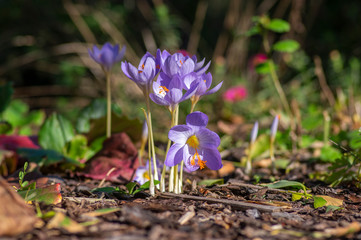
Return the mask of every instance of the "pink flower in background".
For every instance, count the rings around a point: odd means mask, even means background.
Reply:
[[[267,59],[267,55],[262,53],[258,53],[258,54],[253,55],[250,60],[249,63],[249,69],[251,70],[255,69],[256,66],[262,63],[264,63]]]
[[[245,88],[241,86],[237,86],[230,88],[225,92],[223,94],[223,100],[228,102],[232,102],[233,103],[242,100],[247,97],[247,92],[246,88]]]

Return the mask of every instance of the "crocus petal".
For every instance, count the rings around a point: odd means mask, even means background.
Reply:
[[[116,58],[115,61],[118,62],[124,57],[126,51],[126,47],[125,44],[119,53],[118,53]]]
[[[186,124],[188,125],[200,127],[206,127],[208,123],[208,116],[202,112],[196,111],[197,112],[190,113],[186,118]]]
[[[188,99],[193,96],[196,92],[198,87],[198,84],[193,84],[189,90],[187,91],[186,92],[183,96],[179,102],[181,102]]]
[[[178,125],[171,128],[168,134],[168,138],[174,142],[179,144],[183,144],[184,145],[188,139],[188,138],[194,134],[194,132],[192,128],[186,125]]]
[[[197,80],[197,74],[195,73],[190,73],[183,77],[184,88],[187,90],[189,90],[193,82]]]
[[[180,103],[182,100],[182,90],[177,88],[174,88],[170,89],[168,94],[167,94],[165,98],[167,99],[169,96],[169,101],[171,105],[174,105]]]
[[[205,58],[204,58],[199,62],[197,62],[197,58],[194,54],[194,56],[192,56],[193,61],[195,62],[195,66],[194,71],[198,71],[203,65],[205,61]]]
[[[223,81],[220,83],[212,89],[204,93],[206,94],[203,95],[209,95],[214,93],[218,91],[221,87],[223,83]]]
[[[206,66],[202,68],[195,72],[198,74],[199,75],[200,75],[206,72],[208,69],[211,63],[211,61],[209,61]]]
[[[203,157],[203,161],[206,161],[206,166],[212,170],[218,170],[223,166],[221,156],[219,152],[216,148],[211,148],[213,149],[203,149],[202,155]]]
[[[180,70],[180,74],[181,76],[185,76],[185,75],[194,71],[194,65],[195,67],[194,61],[190,58],[188,58],[183,64]]]
[[[165,106],[169,106],[170,105],[168,101],[166,99],[162,98],[157,95],[153,93],[150,93],[149,96],[151,100],[155,103],[159,105]]]
[[[183,159],[183,149],[184,145],[175,143],[171,146],[167,154],[166,160],[165,161],[165,165],[169,167],[175,166],[176,165],[180,163]]]
[[[214,132],[206,128],[201,128],[197,131],[196,135],[198,139],[200,144],[200,148],[217,148],[220,144],[220,139],[218,135]]]

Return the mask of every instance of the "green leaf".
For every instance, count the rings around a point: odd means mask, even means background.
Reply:
[[[327,202],[324,198],[320,197],[313,196],[315,197],[313,197],[314,201],[314,208],[317,208],[325,206]]]
[[[41,149],[21,148],[17,148],[17,153],[26,158],[30,160],[28,161],[34,162],[40,165],[41,166],[47,166],[59,163],[68,163],[77,166],[83,166],[83,164],[82,164],[77,161],[70,158],[68,158],[64,156],[60,153],[56,151],[52,150]]]
[[[142,129],[143,123],[138,119],[130,119],[125,115],[121,116],[115,115],[117,114],[112,113],[112,131],[115,132],[125,132],[132,140],[137,141],[141,138]],[[87,134],[87,139],[88,137],[89,142],[91,142],[95,139],[96,139],[105,135],[106,127],[106,116],[95,120],[91,120],[90,125],[90,130]]]
[[[333,163],[334,162],[342,157],[342,153],[338,150],[332,147],[332,146],[327,145],[323,147],[322,146],[321,152],[320,159],[325,162]]]
[[[102,187],[100,188],[95,188],[91,190],[92,194],[94,192],[101,192],[108,193],[112,193],[116,191],[117,191],[119,190],[113,187]]]
[[[326,211],[326,213],[327,213],[331,211],[332,211],[332,212],[340,209],[342,208],[338,206],[334,206],[331,205],[327,206]]]
[[[250,37],[261,33],[261,28],[257,25],[252,27],[245,33],[245,36]]]
[[[268,184],[264,185],[267,186],[269,188],[279,189],[282,188],[288,188],[303,189],[304,193],[306,193],[306,189],[305,185],[301,183],[296,181],[281,180],[275,183]]]
[[[0,121],[0,134],[4,134],[10,132],[12,130],[12,126],[9,122],[5,121]]]
[[[273,45],[273,49],[280,52],[286,52],[291,53],[299,49],[300,46],[298,42],[294,40],[283,40],[278,42]]]
[[[12,83],[10,82],[6,82],[5,84],[1,84],[0,87],[0,114],[4,112],[4,110],[8,107],[9,103],[10,105],[11,97],[13,93]]]
[[[222,178],[220,179],[209,179],[203,180],[199,182],[198,181],[198,185],[203,185],[208,186],[217,185],[224,184],[224,179]]]
[[[88,150],[87,143],[87,138],[83,135],[77,135],[69,142],[66,155],[70,158],[72,159],[79,160],[84,159],[86,154]]]
[[[145,182],[143,185],[142,185],[136,190],[135,190],[133,194],[135,194],[141,191],[149,189],[150,185],[150,181]],[[155,180],[153,181],[155,186],[159,184],[161,182],[157,180]]]
[[[74,136],[74,131],[70,121],[58,114],[54,113],[47,119],[41,128],[39,132],[39,144],[45,149],[55,150],[56,151],[62,153],[64,152],[64,148],[67,142],[69,142]]]
[[[288,32],[290,30],[290,26],[288,22],[284,20],[280,19],[272,19],[268,24],[264,26],[266,28],[270,30],[275,32],[280,33]]]
[[[126,187],[128,191],[128,193],[132,195],[134,191],[134,189],[137,185],[137,183],[135,182],[128,182],[130,183],[126,184]]]
[[[56,204],[61,202],[62,198],[61,194],[60,193],[60,183],[42,188],[18,191],[18,194],[23,197],[26,201],[30,201],[43,202],[46,204]]]
[[[303,193],[292,193],[292,201],[297,201],[301,199],[305,196]]]
[[[264,62],[257,65],[256,65],[255,69],[258,74],[269,74],[271,70],[271,67],[273,66],[274,69],[276,69],[276,67],[272,60],[268,60]],[[272,64],[272,66],[270,65]]]

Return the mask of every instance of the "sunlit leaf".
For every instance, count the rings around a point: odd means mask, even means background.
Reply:
[[[315,196],[313,197],[314,199],[314,208],[317,208],[325,206],[327,203],[327,202],[324,198]]]
[[[70,158],[72,159],[79,160],[85,158],[86,154],[88,150],[87,143],[87,138],[83,135],[75,135],[68,144],[67,151],[66,155]]]
[[[60,212],[56,212],[56,215],[48,222],[47,227],[49,229],[57,228],[58,229],[63,229],[70,233],[77,233],[85,231],[85,228],[81,225],[65,215],[64,213]]]
[[[203,185],[207,186],[218,185],[224,184],[224,179],[222,178],[220,179],[209,179],[203,180],[199,182],[198,181],[198,185]]]
[[[42,188],[18,191],[18,194],[22,197],[27,201],[31,201],[42,202],[46,204],[57,204],[61,202],[62,201],[62,197],[60,191],[60,183],[58,183],[53,185]]]
[[[338,150],[332,147],[333,146],[326,145],[321,149],[321,153],[320,158],[325,162],[334,162],[342,157],[342,153]]]
[[[305,185],[301,183],[296,181],[280,180],[280,181],[273,183],[264,185],[267,186],[269,188],[279,189],[282,188],[287,188],[302,189],[306,194],[306,189]]]
[[[90,212],[89,212],[82,214],[82,216],[91,217],[96,217],[105,215],[111,213],[117,212],[121,210],[121,208],[106,208],[102,209],[98,209],[94,211]]]
[[[126,184],[126,187],[130,195],[131,194],[132,194],[134,190],[134,189],[137,185],[137,183],[135,182],[129,182],[130,183]]]
[[[272,31],[279,33],[288,32],[290,30],[290,26],[288,22],[284,20],[280,19],[271,19],[269,23],[265,25],[266,28]]]
[[[316,208],[324,206],[334,206],[338,207],[342,206],[343,202],[343,200],[324,195],[315,195],[314,198],[314,207]],[[319,198],[323,199],[323,201],[319,199]]]
[[[287,52],[290,53],[295,51],[298,50],[300,46],[298,42],[294,40],[281,40],[273,45],[273,49],[277,51],[283,52]]]
[[[292,193],[292,201],[297,201],[301,199],[305,196],[303,193]]]

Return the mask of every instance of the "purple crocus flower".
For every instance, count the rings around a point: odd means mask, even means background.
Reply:
[[[121,63],[121,67],[124,74],[130,79],[136,83],[141,90],[145,93],[149,93],[150,91],[151,84],[154,78],[158,73],[160,70],[161,59],[160,56],[160,51],[158,48],[157,53],[157,57],[155,57],[151,54],[148,52],[143,56],[139,63],[138,68],[135,67],[131,64],[125,61]]]
[[[164,61],[162,67],[163,72],[169,77],[171,78],[176,75],[181,76],[181,77],[186,75],[194,71],[195,65],[194,61],[191,58],[180,53],[176,53],[172,55],[168,55],[168,56]],[[164,53],[164,57],[168,54]]]
[[[217,148],[220,143],[220,138],[216,133],[206,128],[208,122],[208,118],[206,114],[197,111],[190,114],[186,117],[186,125],[179,125],[172,127],[167,137],[175,143],[169,149],[165,162],[166,166],[174,166],[178,164],[183,160],[188,170],[193,171],[197,170],[198,168],[202,169],[206,166],[213,170],[217,170],[223,167],[220,154]]]
[[[158,78],[156,82],[153,83],[153,92],[149,95],[152,101],[160,105],[167,106],[170,111],[173,112],[178,104],[183,101],[189,99],[196,92],[198,85],[194,85],[183,94],[183,88],[184,84],[180,76],[175,75],[170,79],[165,73],[161,73]]]
[[[270,130],[271,139],[274,140],[277,132],[279,120],[280,119],[280,115],[276,115],[274,119],[271,126],[271,132]]]
[[[141,185],[143,185],[145,182],[150,181],[149,170],[149,160],[148,160],[145,166],[139,166],[136,171],[135,174],[133,181],[135,181],[139,183]],[[160,177],[160,169],[164,168],[163,167],[159,162],[158,159],[156,163],[157,167],[158,174]],[[153,160],[151,161],[152,163],[153,170],[154,168]]]
[[[259,125],[258,121],[256,121],[253,127],[251,132],[250,139],[251,144],[255,144],[254,143],[256,140],[258,133]]]
[[[205,61],[205,57],[202,61],[198,62],[197,63],[197,59],[196,55],[193,55],[192,58],[195,64],[195,66],[194,71],[199,75],[200,75],[206,72],[208,69],[210,65],[211,61],[208,62],[206,66],[203,67]]]
[[[118,44],[114,45],[114,46],[107,42],[103,45],[101,49],[94,45],[92,49],[88,49],[89,54],[91,58],[103,67],[105,71],[110,71],[110,70],[114,64],[120,61],[124,56],[126,48],[125,45],[119,52],[119,46]]]
[[[191,98],[195,98],[191,100],[195,101],[194,100],[198,101],[201,96],[205,95],[209,95],[214,93],[218,91],[221,87],[223,83],[223,81],[213,88],[214,89],[209,90],[211,86],[212,82],[212,77],[211,73],[203,74],[199,76],[198,75],[197,73],[192,73],[187,75],[183,78],[184,84],[186,89],[190,89],[193,85],[197,84],[198,85],[197,90],[193,97]]]

